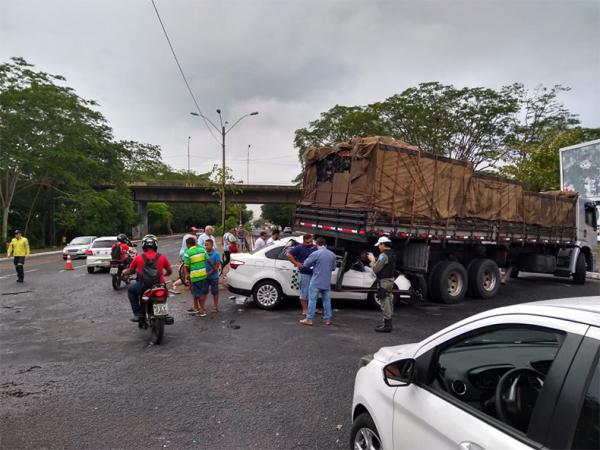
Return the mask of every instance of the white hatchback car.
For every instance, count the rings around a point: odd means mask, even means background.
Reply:
[[[87,270],[90,274],[94,272],[96,268],[110,269],[111,253],[112,246],[117,242],[116,236],[111,236],[109,237],[105,236],[103,237],[99,237],[94,240],[91,246],[86,253],[87,257],[86,262]]]
[[[248,296],[252,296],[257,306],[263,309],[274,309],[287,297],[297,298],[299,285],[297,270],[287,258],[287,250],[303,241],[301,237],[286,237],[279,240],[274,244],[263,248],[251,254],[245,253],[233,254],[230,263],[231,268],[225,277],[225,284],[232,293]],[[375,282],[375,275],[369,267],[358,263],[344,274],[342,288],[358,290],[372,288]],[[364,292],[337,291],[331,290],[331,299],[341,298],[347,299],[367,300],[377,305],[376,295]],[[409,298],[410,282],[401,274],[395,281],[396,287],[400,292],[395,295],[400,298]],[[332,274],[332,285],[336,284],[340,264]]]
[[[353,424],[350,444],[353,449],[479,449],[600,448],[600,297],[584,297],[523,304],[491,310],[461,321],[418,343],[383,348],[373,355],[364,356],[356,376],[352,409]]]

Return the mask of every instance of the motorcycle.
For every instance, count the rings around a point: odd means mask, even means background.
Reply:
[[[112,286],[114,290],[119,290],[123,282],[127,286],[135,276],[128,276],[121,274],[131,263],[136,254],[135,249],[130,249],[126,258],[125,261],[115,260],[111,260],[109,273],[110,273],[112,281]]]
[[[164,329],[165,325],[170,325],[174,323],[174,318],[168,315],[168,309],[167,300],[169,296],[167,287],[163,284],[158,284],[144,292],[141,298],[141,314],[138,323],[140,329],[146,329],[150,328],[151,334],[151,339],[152,343],[158,345],[162,342],[164,335]]]

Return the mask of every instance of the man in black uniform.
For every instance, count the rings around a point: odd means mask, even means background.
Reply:
[[[394,301],[393,291],[394,285],[394,279],[396,264],[396,258],[391,249],[391,240],[385,236],[380,238],[375,245],[379,249],[380,253],[377,259],[370,253],[368,256],[372,268],[377,277],[378,285],[378,291],[377,295],[380,300],[383,313],[383,323],[375,327],[376,332],[392,332],[392,321]]]

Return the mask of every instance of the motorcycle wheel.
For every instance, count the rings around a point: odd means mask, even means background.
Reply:
[[[120,290],[121,280],[120,274],[114,274],[116,275],[112,275],[112,286],[114,290]]]
[[[181,264],[179,268],[179,278],[182,283],[186,286],[189,286],[189,284],[185,276],[185,268],[183,264]]]
[[[152,321],[152,325],[151,329],[152,335],[152,344],[159,345],[162,341],[164,334],[164,330],[165,322],[164,318],[154,318]]]

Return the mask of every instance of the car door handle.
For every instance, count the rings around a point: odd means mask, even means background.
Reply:
[[[459,444],[459,449],[462,450],[485,450],[484,448],[477,444],[472,442],[466,441],[464,441]]]

